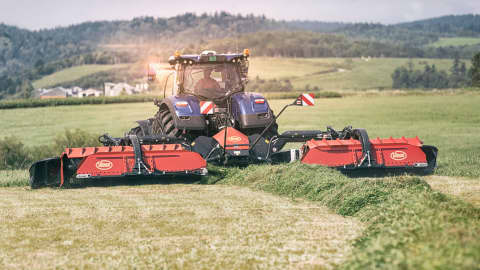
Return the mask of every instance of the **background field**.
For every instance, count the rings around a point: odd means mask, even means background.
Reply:
[[[341,90],[390,89],[392,86],[392,80],[391,76],[396,67],[405,66],[411,61],[416,69],[423,69],[423,63],[435,64],[437,69],[448,71],[454,61],[450,59],[390,58],[372,58],[368,59],[354,58],[284,58],[262,57],[251,57],[250,62],[249,76],[252,80],[258,77],[264,79],[289,79],[295,89],[302,90],[308,85],[310,88],[317,87],[324,90]],[[125,64],[119,65],[87,65],[66,69],[52,74],[34,82],[34,87],[45,87],[73,81],[96,73],[102,71],[111,71],[114,69],[129,66],[133,72],[137,72],[146,68],[138,63],[130,65]],[[464,60],[469,68],[470,61]]]
[[[428,144],[437,146],[440,150],[439,173],[443,175],[460,176],[480,176],[480,170],[471,164],[480,164],[480,144],[478,144],[480,131],[480,111],[476,109],[480,101],[480,96],[475,91],[460,95],[432,96],[362,96],[337,99],[318,99],[315,108],[290,108],[279,120],[280,130],[324,129],[329,125],[339,129],[347,125],[366,128],[371,137],[408,136],[406,137],[418,136]],[[115,136],[121,136],[135,125],[135,121],[152,117],[157,109],[152,103],[134,103],[130,104],[88,105],[5,110],[0,114],[0,121],[4,127],[0,132],[0,137],[15,135],[28,146],[49,144],[55,136],[67,129],[79,128],[99,135],[106,133]],[[269,102],[277,113],[288,100],[274,100]]]
[[[262,78],[290,79],[295,89],[304,89],[308,85],[312,88],[316,86],[323,90],[338,90],[342,89],[351,90],[379,89],[392,89],[392,81],[391,76],[396,67],[402,66],[406,66],[410,61],[414,64],[414,68],[423,70],[423,63],[435,64],[437,69],[446,71],[451,67],[453,60],[449,59],[435,59],[381,58],[372,58],[368,60],[359,58],[338,58],[288,59],[279,58],[252,57],[249,72],[251,78],[255,78],[257,75]]]
[[[33,86],[36,88],[44,88],[59,84],[64,82],[68,82],[76,80],[90,75],[99,72],[104,71],[108,71],[128,66],[125,64],[119,64],[117,65],[87,65],[77,66],[65,69],[62,70],[49,75],[42,78],[33,82]]]
[[[474,45],[480,44],[480,38],[476,37],[455,37],[453,38],[439,38],[439,40],[435,42],[428,45],[428,46],[437,47],[459,46],[463,46]]]

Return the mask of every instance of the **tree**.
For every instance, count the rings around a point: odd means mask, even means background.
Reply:
[[[23,80],[21,83],[20,88],[18,92],[20,92],[21,93],[23,98],[30,98],[34,95],[33,94],[34,89],[30,81],[26,80]]]
[[[480,87],[480,52],[478,52],[472,59],[471,77],[472,79],[472,86],[476,87]]]
[[[459,75],[460,71],[460,60],[458,54],[455,54],[455,56],[453,64],[451,68],[451,71],[452,75],[457,76]]]

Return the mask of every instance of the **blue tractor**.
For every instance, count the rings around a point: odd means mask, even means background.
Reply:
[[[276,120],[288,106],[310,106],[314,104],[313,94],[302,94],[292,103],[287,105],[275,116],[264,96],[258,93],[244,92],[248,81],[249,52],[246,48],[242,54],[237,53],[218,54],[214,51],[205,51],[198,55],[182,55],[178,52],[169,58],[170,70],[167,80],[172,79],[173,83],[169,90],[164,83],[163,100],[154,102],[159,109],[154,117],[143,121],[138,121],[139,125],[130,131],[128,135],[133,135],[151,142],[150,137],[162,139],[156,142],[174,139],[181,142],[200,155],[208,162],[239,163],[249,164],[253,162],[288,162],[299,160],[305,163],[317,164],[346,169],[377,167],[413,168],[428,172],[432,172],[436,165],[436,157],[437,151],[435,147],[425,146],[418,138],[404,139],[370,140],[365,129],[353,129],[349,126],[339,132],[328,126],[326,131],[314,130],[286,131],[279,135]],[[281,150],[288,142],[305,143],[300,149]],[[149,68],[149,81],[155,81],[157,72]]]
[[[250,155],[249,146],[253,141],[257,141],[257,150],[263,153],[257,155],[254,159],[261,160],[266,156],[267,147],[265,143],[278,134],[274,115],[265,97],[258,93],[245,92],[249,63],[249,50],[244,50],[243,54],[218,54],[213,51],[205,51],[198,55],[181,55],[177,53],[169,58],[171,69],[163,88],[163,99],[154,101],[158,111],[153,118],[136,122],[140,125],[128,132],[140,137],[162,135],[180,139],[191,145],[194,151],[199,153],[208,160],[232,157],[249,162]],[[150,81],[156,81],[156,71],[149,69],[148,77]],[[168,80],[173,80],[172,87],[167,90]],[[227,151],[221,151],[217,146],[219,142]],[[235,150],[229,148],[224,142],[228,144],[236,145]]]

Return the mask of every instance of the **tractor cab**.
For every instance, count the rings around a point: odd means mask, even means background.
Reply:
[[[171,67],[164,86],[164,97],[170,94],[173,95],[193,95],[202,100],[214,100],[221,99],[233,93],[243,91],[247,82],[249,49],[245,49],[243,54],[218,54],[214,51],[205,51],[198,55],[181,55],[178,51],[168,59]],[[151,65],[149,69],[148,77],[149,81],[155,81],[158,71]],[[170,89],[167,90],[168,80],[174,81]]]

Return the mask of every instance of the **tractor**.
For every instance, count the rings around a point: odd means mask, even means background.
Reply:
[[[163,99],[153,101],[159,110],[152,118],[137,121],[138,125],[130,130],[123,138],[114,138],[105,133],[99,139],[105,147],[68,148],[58,157],[35,162],[30,169],[31,187],[52,186],[64,186],[71,179],[100,179],[112,177],[161,177],[167,175],[207,175],[207,162],[223,165],[246,165],[254,163],[281,163],[299,161],[303,163],[320,165],[345,170],[372,168],[405,169],[419,173],[431,173],[435,170],[438,148],[426,145],[418,138],[400,138],[370,139],[365,129],[354,129],[348,126],[338,131],[330,127],[325,130],[286,131],[279,135],[276,121],[289,106],[314,106],[314,94],[308,93],[300,94],[293,102],[288,104],[275,116],[264,95],[244,91],[248,82],[249,50],[245,49],[243,53],[218,54],[214,51],[205,51],[197,55],[183,55],[177,52],[169,58],[170,69],[160,72],[154,65],[150,65],[148,71],[148,81],[155,82],[159,73],[167,73],[163,89]],[[286,143],[303,143],[300,149],[283,149]],[[169,79],[173,83],[167,88]]]

